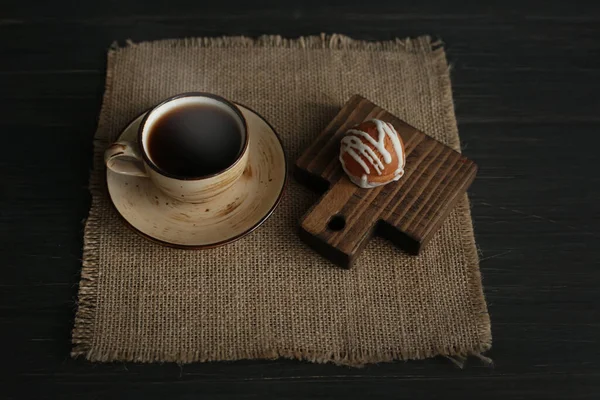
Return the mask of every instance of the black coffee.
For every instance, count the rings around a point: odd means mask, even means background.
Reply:
[[[205,104],[189,104],[177,108],[162,115],[155,121],[148,134],[147,149],[151,160],[161,169],[167,173],[181,177],[199,177],[220,172],[232,165],[240,154],[242,145],[242,134],[239,123],[230,113],[217,106]]]

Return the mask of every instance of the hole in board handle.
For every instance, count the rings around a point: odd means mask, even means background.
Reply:
[[[346,222],[345,217],[341,215],[337,214],[339,215],[334,215],[329,221],[327,226],[329,230],[336,231],[340,231],[345,228]]]

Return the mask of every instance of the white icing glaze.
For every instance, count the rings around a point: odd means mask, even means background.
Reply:
[[[353,134],[353,136],[349,135],[342,139],[342,144],[347,144],[349,148],[347,151],[350,151],[354,147],[371,162],[377,173],[381,176],[381,171],[385,168],[379,157],[371,147],[367,145],[365,145],[363,141],[355,137],[356,136],[363,137],[377,149],[384,156],[384,160],[388,163],[386,156],[390,154],[384,149],[386,153],[382,153],[378,147],[378,143],[368,134],[366,132],[354,129],[350,129],[347,134]],[[365,169],[366,174],[370,172]]]
[[[363,188],[371,188],[383,185],[384,183],[368,181],[368,175],[372,171],[364,160],[368,161],[377,174],[381,176],[384,168],[384,163],[389,164],[393,161],[392,154],[385,148],[385,136],[389,137],[398,160],[398,169],[394,172],[394,176],[390,181],[396,181],[403,177],[405,160],[401,142],[397,133],[391,124],[373,118],[371,121],[376,125],[378,133],[377,141],[366,132],[356,129],[350,129],[342,140],[341,145],[340,160],[343,168],[353,183]],[[360,178],[351,174],[347,169],[343,160],[343,155],[346,153],[351,156],[363,169],[364,173]],[[360,138],[364,138],[372,147],[365,144]],[[384,158],[382,163],[382,161],[379,155]]]

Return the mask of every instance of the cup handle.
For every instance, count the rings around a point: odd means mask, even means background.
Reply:
[[[124,141],[112,143],[107,149],[104,154],[104,161],[108,169],[116,173],[126,175],[142,177],[148,177],[144,164],[144,162],[140,154],[136,143]]]

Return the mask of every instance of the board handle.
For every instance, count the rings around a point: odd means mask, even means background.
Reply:
[[[351,200],[352,196],[357,190],[361,190],[344,176],[327,191],[320,199],[300,220],[300,235],[303,240],[319,253],[336,264],[345,268],[351,267],[355,257],[370,236],[373,227],[362,226],[358,225],[349,226],[349,215],[345,215],[344,208]]]

